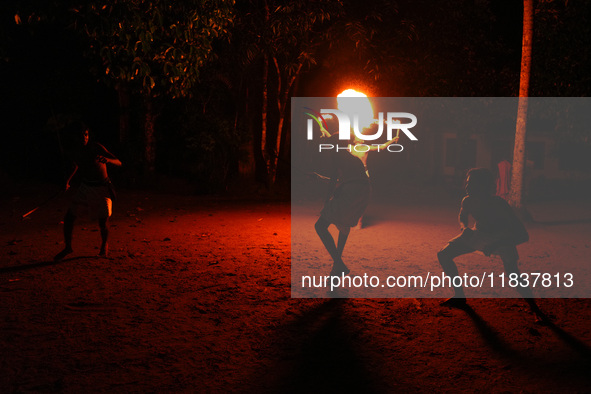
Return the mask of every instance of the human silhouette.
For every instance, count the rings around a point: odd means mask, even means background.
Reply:
[[[333,264],[330,275],[335,276],[343,274],[347,275],[350,271],[342,259],[342,254],[350,232],[351,227],[357,226],[370,200],[371,190],[367,167],[367,156],[370,151],[378,151],[386,149],[390,144],[398,142],[398,136],[381,145],[365,145],[363,140],[351,132],[349,140],[345,140],[347,144],[347,149],[334,150],[326,153],[331,155],[331,166],[329,191],[319,218],[315,224],[315,229],[322,242],[333,260]],[[328,229],[332,223],[338,228],[338,238],[336,244]],[[336,136],[332,136],[336,145],[343,140],[337,140]]]
[[[465,189],[467,194],[462,201],[458,219],[462,231],[460,235],[450,240],[446,246],[438,252],[437,257],[445,273],[452,278],[458,276],[458,269],[453,259],[458,256],[477,251],[482,251],[486,256],[497,255],[501,258],[507,275],[514,274],[520,275],[518,264],[519,257],[516,245],[529,241],[529,236],[523,224],[518,218],[505,200],[495,195],[495,184],[492,172],[485,168],[475,168],[468,171]],[[533,294],[529,286],[520,280],[516,289],[525,300],[534,314],[537,321],[545,321],[545,315],[541,312],[533,298]],[[463,286],[454,286],[454,296],[444,301],[442,305],[453,307],[462,307],[466,305],[466,300]],[[475,223],[474,229],[469,227],[470,216],[474,219]]]
[[[72,246],[72,238],[74,223],[77,217],[86,212],[91,217],[98,220],[102,242],[100,247],[99,256],[106,257],[108,253],[108,220],[112,212],[112,202],[114,195],[114,190],[107,174],[107,164],[122,166],[121,161],[100,144],[89,140],[89,129],[81,122],[75,125],[77,144],[71,153],[74,164],[74,168],[65,185],[65,190],[70,189],[70,182],[77,172],[81,178],[81,183],[64,218],[64,236],[65,248],[54,257],[55,262],[61,260],[73,251]]]

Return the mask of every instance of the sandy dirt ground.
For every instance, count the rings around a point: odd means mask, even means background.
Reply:
[[[8,393],[35,392],[93,393],[196,392],[464,392],[590,392],[591,382],[591,301],[587,299],[541,299],[538,304],[553,317],[553,324],[537,326],[521,299],[471,299],[467,310],[442,309],[437,298],[363,299],[291,299],[290,284],[291,208],[288,202],[170,195],[154,193],[122,192],[114,209],[109,258],[98,258],[99,233],[95,223],[81,219],[75,228],[75,253],[57,264],[51,259],[63,246],[61,220],[67,206],[67,196],[51,202],[25,220],[19,217],[52,193],[45,191],[4,201],[0,224],[0,391]],[[456,205],[444,204],[420,209],[410,203],[396,216],[351,233],[348,250],[353,271],[363,266],[351,253],[371,241],[373,228],[385,229],[392,234],[395,260],[403,264],[436,262],[435,253],[455,232]],[[591,212],[587,202],[533,204],[530,208],[539,222],[528,226],[532,240],[519,248],[524,265],[549,260],[590,264]],[[321,244],[312,237],[309,244],[318,270],[331,268]],[[311,202],[304,216],[296,218],[302,227],[313,223],[318,204]]]

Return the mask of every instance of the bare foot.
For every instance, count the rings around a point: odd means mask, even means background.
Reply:
[[[542,326],[549,325],[551,322],[551,318],[542,312],[540,311],[533,311],[534,315],[534,320],[535,324],[542,325]]]
[[[65,248],[55,256],[54,257],[54,261],[59,261],[63,259],[69,254],[73,252],[72,248]]]
[[[108,257],[108,245],[106,244],[104,245],[102,245],[99,253],[99,257]]]
[[[347,275],[350,273],[350,269],[343,263],[342,262],[340,263],[336,263],[334,264],[330,273],[330,276],[336,276]]]

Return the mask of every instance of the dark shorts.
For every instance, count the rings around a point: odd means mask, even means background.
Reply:
[[[70,206],[70,212],[76,216],[87,216],[93,219],[105,219],[110,217],[112,213],[112,203],[110,191],[107,185],[97,186],[82,183],[80,186],[73,199]]]
[[[453,247],[456,251],[464,253],[469,253],[477,251],[484,251],[488,249],[493,245],[497,245],[491,254],[500,256],[503,260],[508,259],[518,259],[518,254],[515,244],[498,245],[498,241],[505,237],[503,237],[499,234],[487,233],[477,230],[470,231],[465,231],[448,242],[448,247]]]
[[[337,188],[333,196],[325,205],[321,212],[321,217],[338,227],[355,227],[363,214],[369,203],[371,192],[369,181],[355,181],[341,184]]]

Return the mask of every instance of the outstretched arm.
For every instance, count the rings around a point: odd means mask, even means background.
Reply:
[[[327,137],[331,137],[331,134],[324,128],[322,124],[320,124],[321,138],[324,137],[329,138]]]
[[[105,148],[101,145],[99,145],[101,149],[101,150],[97,156],[96,160],[102,163],[106,164],[108,163],[117,166],[122,166],[122,165],[121,161],[117,158]]]
[[[328,187],[327,194],[325,199],[325,203],[329,201],[332,197],[336,188],[337,182],[338,180],[339,172],[335,162],[335,158],[334,154],[333,154],[331,162],[330,175],[330,179]]]
[[[78,170],[78,166],[74,163],[74,165],[73,170],[68,178],[67,178],[65,186],[65,190],[68,190],[70,187],[70,183],[73,177],[77,171]]]
[[[336,188],[337,180],[337,178],[336,177],[332,177],[329,182],[327,193],[325,200],[325,203],[327,203],[332,197]]]
[[[114,156],[110,157],[99,155],[98,154],[97,159],[98,161],[102,163],[115,165],[116,166],[122,166],[122,164],[120,160],[115,157]]]
[[[398,135],[386,143],[379,145],[371,145],[369,149],[369,151],[379,151],[384,150],[390,145],[394,143],[397,143],[399,139]]]

